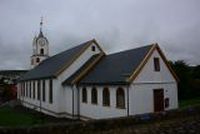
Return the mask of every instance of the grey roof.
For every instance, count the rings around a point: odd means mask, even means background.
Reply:
[[[56,77],[56,73],[72,61],[76,55],[83,51],[93,40],[91,40],[77,46],[60,53],[49,58],[40,63],[40,64],[31,70],[21,77],[20,81],[29,80],[38,79],[51,78]]]
[[[143,60],[151,48],[153,46],[151,45],[147,46],[121,52],[108,55],[101,59],[95,67],[85,76],[82,79],[79,83],[80,84],[97,84],[95,85],[102,84],[128,84],[128,82],[126,81],[139,65]]]
[[[92,56],[84,65],[73,74],[62,83],[63,84],[65,85],[66,84],[70,85],[71,84],[73,80],[77,78],[77,75],[78,77],[80,73],[84,71],[85,71],[86,68],[98,58],[101,54],[96,54]]]

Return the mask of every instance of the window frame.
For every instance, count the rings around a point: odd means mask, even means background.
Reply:
[[[87,90],[84,86],[82,89],[82,103],[87,103]]]
[[[110,93],[109,88],[105,87],[104,89],[103,87],[102,98],[102,102],[103,106],[110,106]]]
[[[53,102],[53,80],[51,78],[49,81],[49,103],[52,104]]]
[[[96,88],[97,87],[93,87],[91,91],[91,102],[92,104],[96,104],[97,106],[98,102],[98,92]]]
[[[154,63],[154,71],[159,72],[161,70],[160,65],[160,59],[158,57],[154,57],[154,61],[153,59]]]
[[[125,98],[125,92],[123,88],[119,87],[116,92],[116,107],[121,109],[125,109],[126,105]],[[122,102],[119,101],[121,100]],[[123,98],[121,98],[121,97],[122,97]]]
[[[40,88],[41,84],[39,79],[37,82],[37,99],[40,100],[41,100],[41,86]]]

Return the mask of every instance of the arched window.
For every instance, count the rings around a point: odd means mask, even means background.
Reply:
[[[44,49],[42,47],[40,50],[40,54],[43,55],[44,53]]]
[[[36,58],[36,61],[37,63],[41,61],[40,60],[39,58]]]
[[[110,93],[108,88],[104,88],[103,91],[103,106],[110,106]]]
[[[87,91],[85,87],[82,89],[82,102],[87,103]]]
[[[116,98],[116,106],[119,108],[125,108],[125,94],[123,88],[119,88],[117,89]]]
[[[97,90],[95,87],[93,89],[92,87],[91,96],[92,94],[91,99],[92,104],[97,104],[97,99],[98,99],[97,95],[98,97]]]

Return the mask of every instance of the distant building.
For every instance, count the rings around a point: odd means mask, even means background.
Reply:
[[[15,84],[17,80],[21,76],[27,72],[29,71],[27,70],[0,70],[0,79],[3,79],[4,83],[11,84]]]
[[[0,70],[0,104],[4,102],[5,101],[12,99],[16,99],[17,91],[17,85],[16,87],[17,81],[20,77],[21,76],[27,72],[27,70]],[[9,96],[6,96],[5,94],[6,90],[10,90],[10,92]]]
[[[35,109],[44,113],[58,117],[65,117],[85,119],[100,119],[122,117],[132,115],[163,111],[178,108],[177,87],[177,77],[169,65],[166,58],[158,45],[154,44],[133,49],[107,55],[95,40],[91,40],[86,42],[48,58],[44,60],[37,65],[31,70],[22,77],[18,85],[18,99],[21,100],[24,106]],[[47,51],[48,48],[44,48],[44,52]]]

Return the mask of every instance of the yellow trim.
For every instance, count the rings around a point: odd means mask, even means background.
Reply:
[[[96,59],[95,61],[94,61],[83,71],[73,80],[71,84],[73,84],[79,81],[83,76],[89,72],[90,69],[91,71],[91,68],[95,66],[98,62],[105,54],[104,53],[100,53],[100,54]]]
[[[169,70],[174,78],[175,78],[176,81],[179,82],[179,78],[178,77],[174,71],[171,67],[166,57],[158,45],[157,48],[157,49],[163,60]]]
[[[81,54],[90,46],[91,46],[92,43],[95,43],[100,49],[103,53],[104,53],[102,49],[99,47],[97,42],[93,39],[94,40],[89,41],[87,45],[78,53],[67,63],[59,70],[54,74],[57,76],[61,74],[61,73],[73,63],[74,63],[77,58],[80,57]]]
[[[137,76],[141,71],[144,66],[145,65],[152,54],[156,47],[156,44],[152,44],[152,46],[148,53],[147,53],[145,57],[136,69],[132,74],[127,80],[127,82],[132,82]]]
[[[153,53],[155,49],[157,49],[159,54],[160,54],[161,57],[164,62],[174,78],[175,78],[176,82],[180,81],[179,80],[179,79],[169,64],[164,54],[156,42],[149,51],[143,60],[140,64],[132,74],[127,80],[129,82],[131,82],[135,80],[135,79],[139,74],[142,70],[145,65]]]

